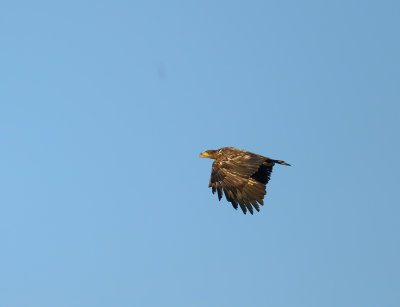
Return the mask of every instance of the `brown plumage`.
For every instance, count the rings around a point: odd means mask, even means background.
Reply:
[[[200,157],[215,159],[212,165],[212,171],[209,185],[212,189],[213,195],[216,191],[220,201],[224,193],[227,200],[232,203],[233,207],[237,209],[239,205],[245,215],[248,210],[253,215],[253,206],[258,212],[260,209],[259,204],[263,205],[263,199],[266,193],[266,185],[270,179],[271,172],[273,167],[276,163],[290,166],[290,164],[280,160],[276,160],[246,151],[231,147],[226,147],[216,150],[208,150],[200,154]]]

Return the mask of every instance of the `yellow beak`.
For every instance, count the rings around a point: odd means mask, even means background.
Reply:
[[[210,155],[206,152],[202,152],[199,157],[202,158],[208,158],[209,156]]]

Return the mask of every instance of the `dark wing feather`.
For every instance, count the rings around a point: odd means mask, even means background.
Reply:
[[[266,184],[269,182],[272,171],[272,170],[274,163],[270,163],[267,161],[263,162],[259,167],[259,168],[256,173],[255,173],[250,177],[262,183]]]
[[[215,160],[212,166],[212,172],[209,185],[212,189],[212,193],[218,192],[219,199],[222,199],[222,190],[226,198],[233,206],[236,210],[240,206],[245,215],[248,209],[253,215],[253,207],[259,212],[259,204],[263,205],[263,199],[266,193],[266,184],[268,181],[272,170],[272,166],[263,165],[267,158],[261,156],[249,153],[244,153],[236,154],[232,153]]]

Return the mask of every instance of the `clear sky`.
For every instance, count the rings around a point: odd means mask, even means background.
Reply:
[[[116,306],[231,307],[241,306],[307,307],[400,306],[400,201],[399,197],[400,31],[400,1],[43,1],[1,1],[0,6],[0,192],[0,306],[5,307],[101,307]],[[201,151],[233,146],[292,163],[294,167],[275,166],[262,210],[251,217],[233,209],[224,199],[221,203],[208,187],[212,160],[198,158]]]

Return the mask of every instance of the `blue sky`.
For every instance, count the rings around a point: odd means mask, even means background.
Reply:
[[[3,1],[0,5],[0,135],[2,142],[0,154],[0,239],[1,245],[0,304],[5,307],[202,306],[310,306],[400,306],[399,154],[400,10],[399,1],[15,1]],[[258,214],[246,216],[212,194],[208,186],[212,160],[197,158],[201,151],[232,145],[291,163],[294,167],[275,166],[263,209]]]

